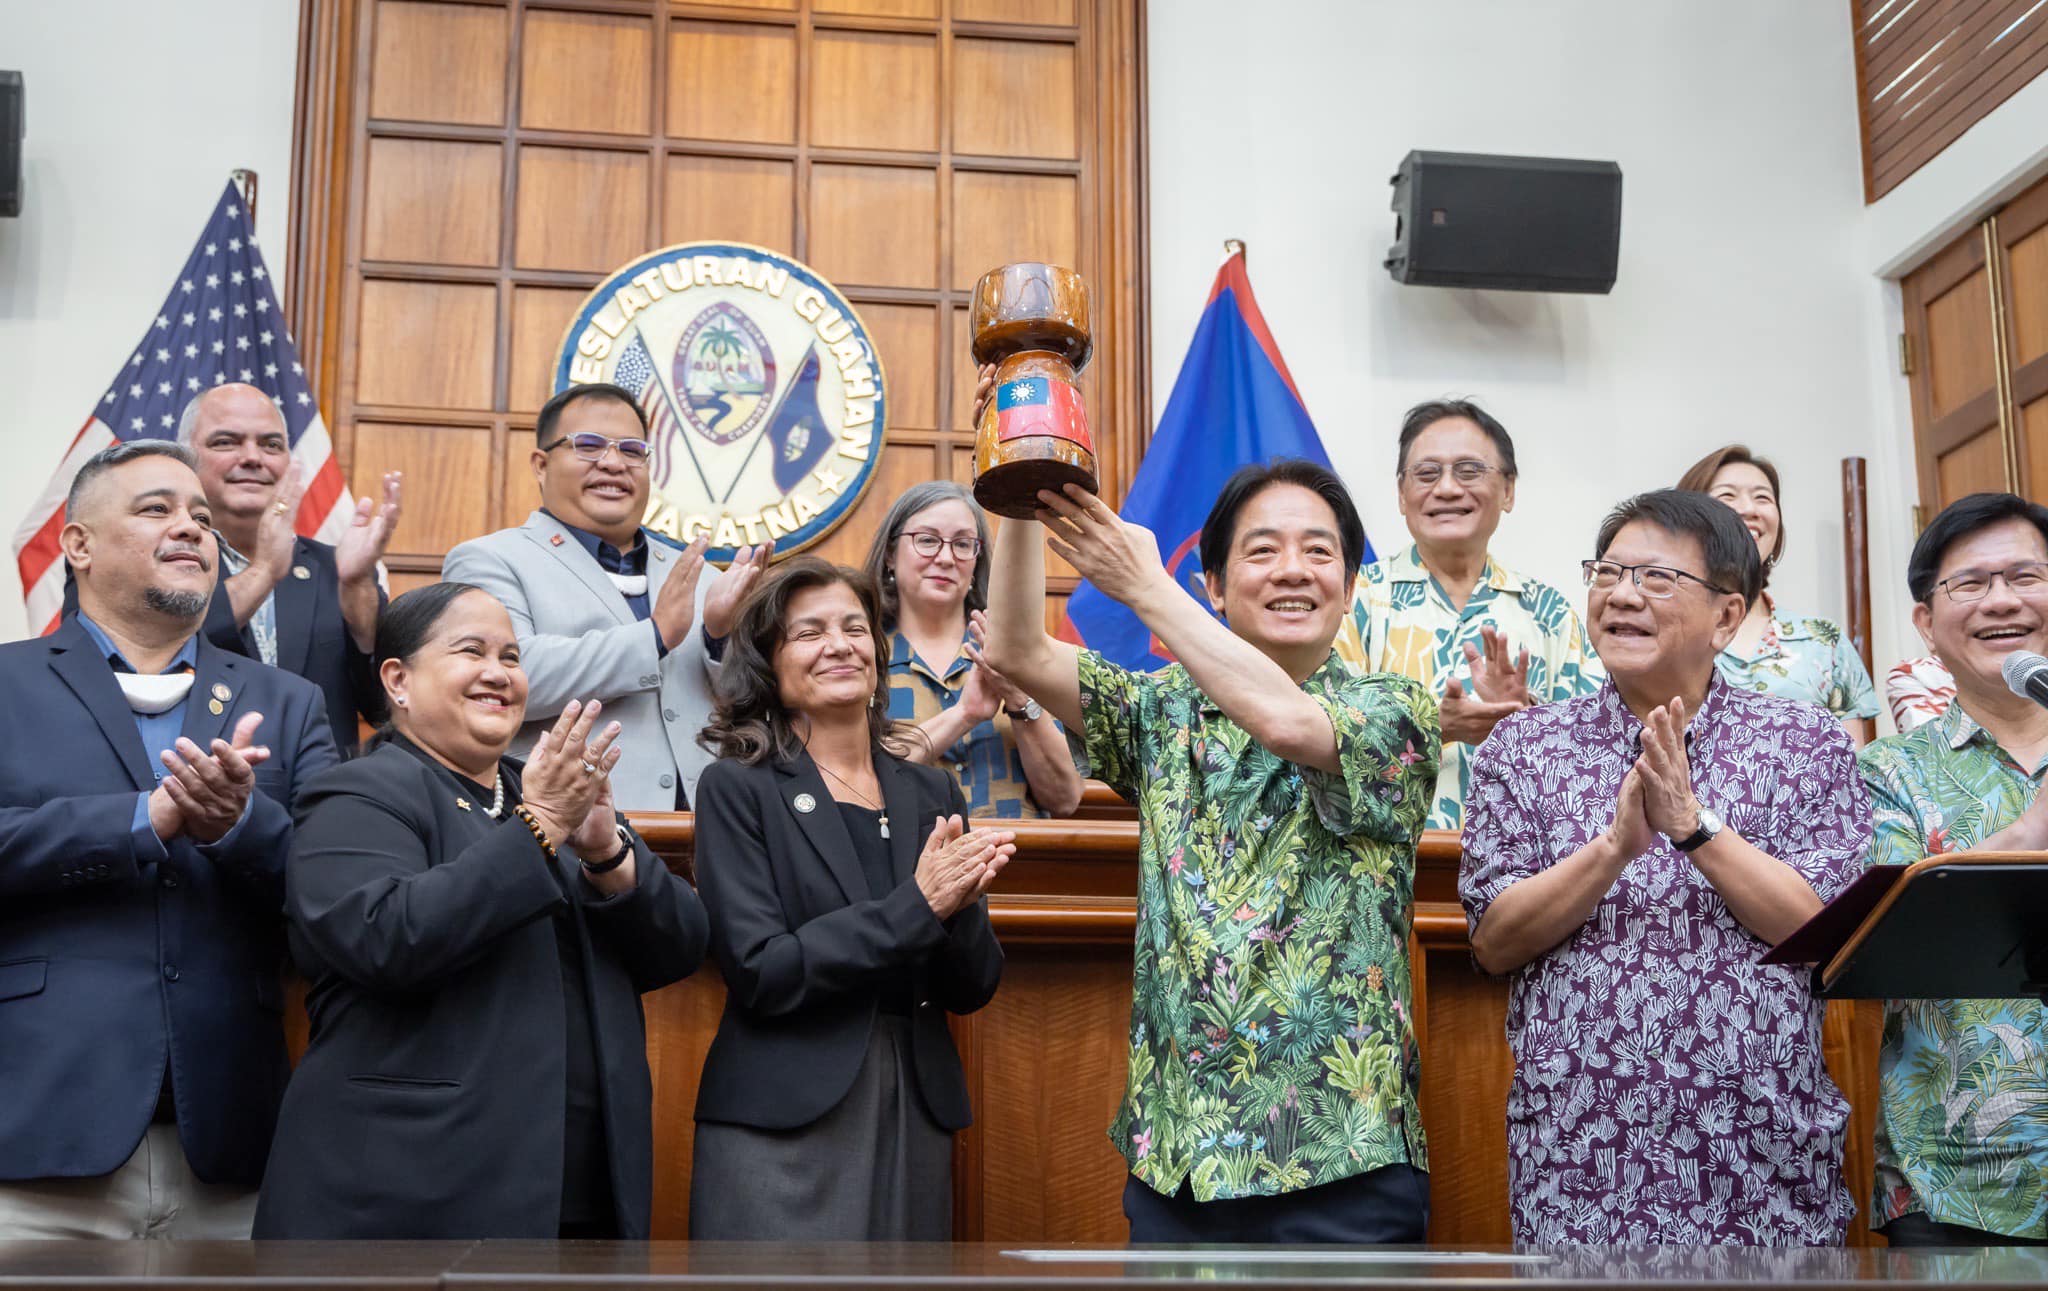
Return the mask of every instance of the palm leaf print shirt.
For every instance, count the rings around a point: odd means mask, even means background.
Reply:
[[[1660,836],[1621,875],[1577,932],[1511,975],[1506,1032],[1516,1062],[1507,1107],[1510,1205],[1517,1243],[1839,1245],[1855,1208],[1841,1170],[1849,1106],[1822,1063],[1823,1004],[1812,996],[1805,969],[1758,964],[1768,945],[1743,926],[1691,859]],[[1860,874],[1870,837],[1869,811],[1847,731],[1820,707],[1734,688],[1716,672],[1686,734],[1694,792],[1743,839],[1796,870],[1825,902]],[[1459,889],[1473,931],[1502,892],[1572,855],[1606,830],[1643,729],[1610,682],[1594,695],[1514,713],[1497,725],[1474,762]]]
[[[1335,642],[1338,654],[1360,671],[1397,673],[1415,679],[1440,699],[1451,676],[1470,684],[1464,646],[1483,649],[1482,629],[1491,625],[1508,640],[1510,660],[1529,650],[1527,686],[1537,704],[1589,694],[1605,675],[1569,599],[1551,585],[1513,573],[1490,557],[1463,610],[1458,609],[1422,563],[1417,547],[1405,551],[1362,568],[1355,585],[1352,613]],[[1444,743],[1439,776],[1427,825],[1433,829],[1458,830],[1462,824],[1472,748],[1461,742]]]
[[[1934,1220],[2011,1236],[2048,1238],[2048,1008],[2036,1000],[1897,1000],[1887,1004],[1880,1054],[1880,1108],[1875,1134],[1876,1171],[1873,1225],[1923,1210]],[[2034,799],[2048,763],[2027,770],[1956,703],[1912,732],[1875,741],[1860,756],[1875,811],[1873,864],[1909,864],[1929,855],[1965,850],[2016,821]]]
[[[1150,674],[1131,672],[1083,650],[1079,670],[1086,748],[1096,773],[1137,808],[1141,820],[1133,1000],[1126,1091],[1110,1136],[1139,1180],[1169,1197],[1187,1180],[1198,1201],[1288,1193],[1403,1161],[1426,1170],[1407,949],[1416,847],[1437,770],[1439,742],[1436,708],[1427,691],[1404,677],[1357,674],[1333,654],[1301,687],[1322,709],[1334,728],[1342,775],[1283,762],[1220,712],[1178,664]]]
[[[1771,616],[1766,631],[1752,654],[1745,656],[1731,647],[1719,652],[1716,665],[1732,684],[1745,689],[1819,704],[1839,718],[1875,718],[1880,712],[1872,680],[1849,638],[1837,624],[1825,618],[1779,614],[1766,593],[1764,599]]]

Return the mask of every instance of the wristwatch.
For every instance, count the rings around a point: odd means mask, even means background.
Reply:
[[[1725,827],[1724,819],[1710,807],[1701,804],[1697,813],[1698,825],[1695,831],[1686,838],[1670,840],[1675,849],[1682,853],[1689,853],[1710,841],[1721,833]]]
[[[1035,721],[1042,715],[1043,709],[1037,701],[1028,698],[1021,709],[1011,709],[1006,706],[1004,712],[1014,720]]]

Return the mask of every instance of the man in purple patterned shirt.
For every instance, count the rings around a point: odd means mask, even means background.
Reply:
[[[1514,1237],[1523,1244],[1746,1243],[1776,1245],[1839,1244],[1855,1207],[1841,1175],[1847,1104],[1822,1064],[1822,1009],[1799,969],[1760,966],[1756,960],[1856,877],[1871,836],[1870,814],[1847,733],[1819,706],[1730,688],[1714,666],[1761,587],[1757,550],[1733,512],[1703,495],[1662,490],[1627,500],[1605,519],[1586,573],[1589,631],[1610,678],[1595,695],[1527,710],[1501,722],[1476,756],[1468,801],[1460,889],[1480,967],[1512,978],[1506,1033],[1517,1064],[1507,1107]]]

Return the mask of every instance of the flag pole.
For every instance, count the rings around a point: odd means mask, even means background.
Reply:
[[[254,169],[238,168],[231,172],[231,178],[242,190],[245,206],[253,229],[256,220],[257,204],[258,174]]]
[[[1227,238],[1224,242],[1224,248],[1227,259],[1230,255],[1245,256],[1246,252],[1246,245],[1243,240],[1236,238]]]

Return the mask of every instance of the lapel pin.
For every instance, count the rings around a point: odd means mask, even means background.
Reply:
[[[564,541],[563,535],[559,533],[555,533],[550,536],[550,545],[558,547],[562,545]]]
[[[218,699],[211,699],[208,704],[209,711],[214,715],[218,716],[224,713],[224,704]]]
[[[216,682],[211,689],[212,697],[224,702],[231,698],[232,693],[227,684]]]
[[[466,812],[472,810],[470,802],[464,798],[458,796],[455,800],[457,807]]]
[[[292,572],[294,577],[299,580],[310,580],[312,576],[310,569],[303,564],[294,566]]]
[[[793,800],[793,805],[798,812],[808,814],[815,810],[816,804],[815,798],[807,792],[798,794]]]

